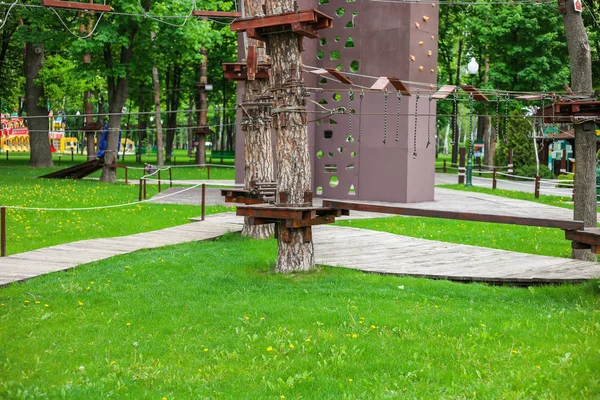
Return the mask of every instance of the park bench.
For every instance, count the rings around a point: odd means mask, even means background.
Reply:
[[[572,249],[589,249],[596,254],[600,254],[600,228],[595,228],[585,227],[582,221],[534,218],[489,214],[421,209],[378,204],[324,200],[323,207],[346,211],[361,211],[410,216],[448,219],[483,222],[497,223],[562,229],[565,233],[565,239],[572,241]]]

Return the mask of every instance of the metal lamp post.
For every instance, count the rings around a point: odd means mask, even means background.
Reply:
[[[472,126],[470,126],[471,130],[469,133],[469,139],[467,157],[467,161],[466,182],[465,187],[472,187],[473,160],[473,150],[474,152],[473,139]],[[474,86],[474,79],[479,69],[479,65],[476,61],[474,57],[472,57],[470,62],[468,63],[467,68],[468,71],[471,76],[471,85]],[[472,115],[469,117],[472,118]]]

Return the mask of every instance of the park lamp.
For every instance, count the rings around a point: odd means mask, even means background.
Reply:
[[[468,150],[467,165],[466,187],[472,187],[473,159],[473,145],[472,131],[469,134],[469,145]],[[474,80],[479,70],[479,65],[473,56],[468,64],[466,69],[471,76],[471,86],[474,86]]]

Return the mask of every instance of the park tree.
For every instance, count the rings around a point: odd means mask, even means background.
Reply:
[[[269,85],[269,81],[265,79],[246,80],[244,87],[243,102],[242,120],[241,125],[244,132],[244,187],[249,190],[251,181],[260,182],[271,182],[274,178],[274,161],[272,145],[272,130]],[[249,217],[245,217],[245,221],[242,234],[256,239],[267,238],[273,234],[273,224],[251,225],[249,221]],[[257,0],[249,0],[244,3],[246,16],[258,16],[263,13],[261,3]],[[267,57],[265,53],[264,44],[254,39],[247,38],[248,46],[256,49],[258,62],[267,62]]]
[[[574,123],[575,141],[575,152],[577,159],[577,166],[575,174],[574,191],[574,220],[583,220],[586,227],[597,227],[596,170],[596,139],[594,122]],[[566,0],[566,9],[563,15],[563,20],[571,66],[571,88],[575,94],[584,98],[593,96],[591,53],[588,37],[581,14],[574,9],[574,3]],[[595,260],[597,256],[588,249],[573,249],[573,258]]]

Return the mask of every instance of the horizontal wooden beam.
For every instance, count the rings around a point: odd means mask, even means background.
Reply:
[[[449,219],[508,224],[554,228],[573,231],[583,229],[584,225],[582,221],[563,220],[536,218],[508,216],[504,215],[482,214],[463,212],[457,212],[438,210],[421,209],[373,204],[323,200],[323,206],[328,207],[348,210],[361,211],[410,216]]]
[[[216,11],[200,10],[196,10],[191,13],[195,17],[203,17],[226,18],[237,18],[242,17],[242,13],[241,12],[233,11]]]
[[[77,2],[72,1],[52,0],[42,0],[42,5],[46,7],[69,9],[73,10],[94,11],[107,12],[111,11],[111,7],[109,5],[89,3]]]
[[[246,32],[249,37],[263,41],[265,40],[264,35],[274,30],[278,31],[284,29],[289,29],[301,35],[311,38],[317,38],[318,34],[317,30],[329,28],[333,27],[333,18],[315,9],[311,9],[279,14],[239,19],[233,22],[230,26],[230,30],[240,32]]]

